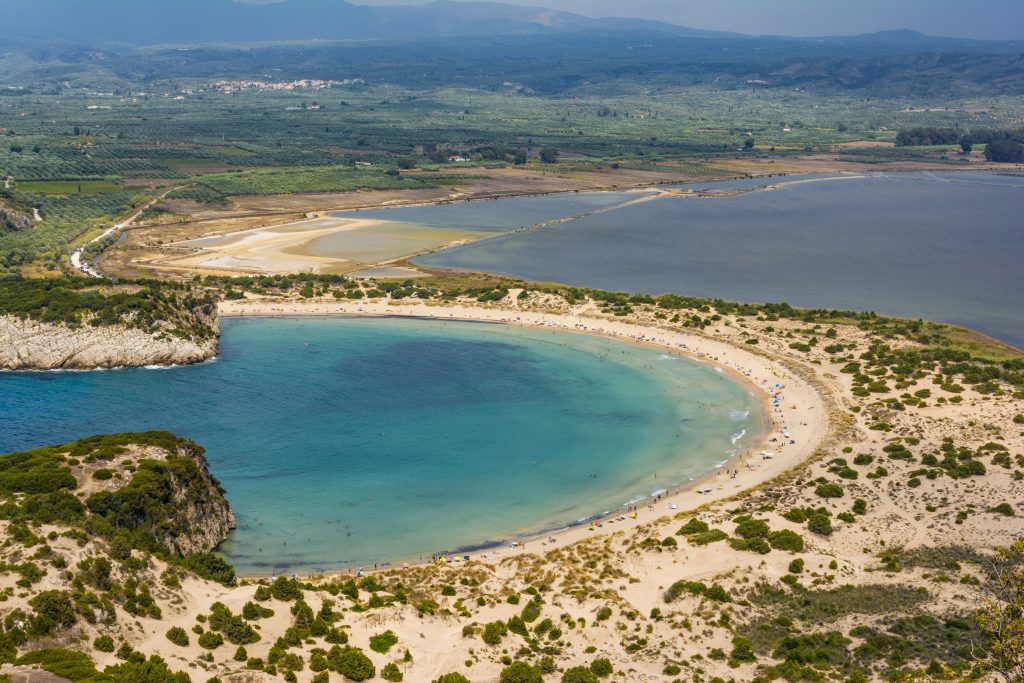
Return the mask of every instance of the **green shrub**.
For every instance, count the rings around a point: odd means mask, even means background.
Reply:
[[[90,681],[101,678],[91,658],[85,653],[66,649],[52,648],[29,652],[17,660],[18,665],[36,665],[40,668],[56,676],[72,681]]]
[[[415,607],[420,614],[434,614],[439,607],[438,603],[435,600],[425,599],[415,603]]]
[[[296,600],[302,597],[302,589],[296,580],[287,579],[282,576],[278,576],[270,586],[269,590],[273,598],[286,602]]]
[[[70,627],[76,622],[75,608],[70,593],[64,591],[48,590],[39,593],[29,600],[29,604],[34,611],[29,620],[29,630],[33,635],[45,636]]]
[[[736,528],[736,534],[742,538],[746,539],[761,538],[767,537],[770,531],[769,525],[765,520],[757,519],[748,519],[739,523]]]
[[[707,531],[690,535],[687,538],[688,542],[693,545],[702,546],[728,539],[729,535],[725,532],[719,529],[711,529]]]
[[[206,631],[199,637],[198,641],[199,645],[205,649],[211,650],[215,649],[223,644],[224,640],[223,636],[219,633],[212,631]]]
[[[108,635],[100,635],[92,642],[95,649],[101,652],[110,653],[114,652],[115,648],[115,644],[113,638]]]
[[[852,509],[853,512],[858,515],[862,515],[866,514],[867,510],[867,502],[863,499],[858,498],[854,502]]]
[[[333,670],[350,680],[360,682],[374,677],[376,673],[375,667],[370,659],[358,648],[333,646],[328,653],[327,658],[331,668]]]
[[[827,484],[823,484],[818,486],[815,491],[816,495],[823,498],[839,498],[843,496],[844,492],[841,485],[834,483],[829,483]]]
[[[756,656],[749,640],[741,636],[737,636],[732,639],[733,649],[730,654],[730,659],[739,662],[751,662],[756,661]]]
[[[114,474],[113,470],[106,468],[100,468],[95,471],[92,475],[94,479],[102,481],[109,480],[113,478]]]
[[[561,683],[598,683],[599,679],[588,667],[578,666],[569,669],[565,671],[561,679]]]
[[[501,671],[499,678],[501,683],[543,683],[543,677],[539,669],[521,661],[519,662],[514,662]]]
[[[693,534],[707,532],[710,528],[708,524],[696,518],[692,518],[677,531],[677,535],[686,536]]]
[[[535,621],[540,617],[542,610],[541,601],[535,597],[528,602],[521,614],[523,620],[528,623],[531,623]]]
[[[384,680],[396,683],[400,683],[405,678],[402,672],[394,662],[388,662],[381,670],[380,677]]]
[[[799,524],[801,524],[807,521],[807,512],[802,508],[794,508],[783,514],[783,517],[789,521]]]
[[[660,543],[661,546],[667,548],[674,548],[678,546],[677,540],[673,537],[669,536],[664,538]]]
[[[484,643],[493,646],[499,645],[507,633],[508,629],[505,623],[500,621],[496,621],[486,624],[481,637]]]
[[[392,631],[388,630],[381,634],[369,637],[370,649],[381,654],[386,654],[398,641],[397,637]]]
[[[443,675],[431,682],[433,683],[472,683],[465,676],[459,673],[454,672]]]
[[[171,627],[166,633],[167,639],[174,644],[183,647],[187,647],[189,644],[189,638],[186,631],[180,627]]]
[[[1015,516],[1015,512],[1013,508],[1009,503],[1003,502],[989,509],[989,512],[1000,514],[1009,517]]]
[[[816,512],[808,517],[808,529],[814,533],[825,536],[830,536],[833,532],[833,530],[829,516],[826,514]]]
[[[769,534],[768,541],[773,549],[794,552],[802,552],[804,549],[804,541],[800,535],[790,530],[780,530]]]
[[[788,571],[793,574],[797,574],[802,573],[805,565],[805,561],[801,558],[796,558],[790,562],[788,567]]]
[[[227,586],[233,585],[235,581],[235,570],[229,563],[222,558],[212,553],[192,553],[184,560],[184,566],[201,578],[215,581]]]
[[[590,665],[590,670],[597,676],[603,678],[611,675],[614,670],[609,659],[605,658],[596,658]]]
[[[837,515],[837,518],[844,522],[849,523],[855,523],[855,518],[853,514],[849,512],[842,512]]]
[[[755,552],[761,554],[768,554],[771,550],[771,546],[762,538],[752,538],[750,539],[730,539],[729,543],[731,547],[737,550]]]

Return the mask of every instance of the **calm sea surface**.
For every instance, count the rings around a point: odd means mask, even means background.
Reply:
[[[222,550],[244,574],[364,567],[509,538],[522,531],[550,530],[711,471],[735,449],[747,445],[760,429],[757,402],[747,389],[706,366],[623,342],[550,331],[524,330],[495,325],[404,320],[319,319],[230,319],[223,321],[222,357],[212,363],[174,369],[44,373],[0,373],[0,453],[104,433],[156,429],[171,430],[205,445],[211,469],[225,486],[240,526]]]
[[[859,310],[962,324],[1024,348],[1024,176],[981,172],[879,174],[830,180],[812,176],[778,189],[716,199],[676,198],[647,202],[537,230],[515,233],[417,258],[424,265],[483,270],[537,280],[614,290],[680,294],[759,302],[787,302],[798,306]],[[741,181],[743,187],[767,181]]]

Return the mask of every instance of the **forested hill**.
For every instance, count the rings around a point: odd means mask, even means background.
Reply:
[[[219,79],[297,80],[301,79],[360,80],[371,86],[385,84],[417,89],[454,86],[498,90],[514,87],[519,94],[555,95],[624,92],[637,88],[713,87],[718,90],[738,88],[800,88],[826,93],[853,91],[868,97],[934,96],[944,98],[1024,94],[1024,46],[1019,52],[971,51],[967,47],[937,51],[927,41],[892,42],[891,37],[832,39],[816,41],[775,38],[711,37],[696,39],[646,31],[490,36],[486,41],[443,38],[355,43],[276,43],[258,46],[212,45],[178,48],[99,47],[75,44],[43,45],[23,38],[0,46],[0,80],[8,86],[0,95],[16,96],[78,86],[93,90],[149,90],[156,83],[209,81]]]

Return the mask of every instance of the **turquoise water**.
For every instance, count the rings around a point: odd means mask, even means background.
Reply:
[[[1024,222],[1024,175],[981,172],[867,174],[864,178],[793,183],[776,190],[717,199],[669,199],[647,202],[537,230],[514,233],[413,259],[424,265],[502,273],[528,279],[622,291],[677,294],[758,302],[786,302],[798,306],[865,311],[964,325],[1024,348],[1024,316],[1020,312],[1024,289]],[[698,187],[740,188],[793,180],[775,178],[766,180],[701,183]]]
[[[214,362],[182,368],[96,372],[0,373],[0,453],[71,440],[95,433],[169,429],[205,445],[212,472],[223,482],[240,525],[222,550],[245,574],[363,567],[512,538],[518,533],[559,527],[704,474],[756,436],[760,412],[749,388],[725,379],[710,367],[625,342],[552,331],[516,329],[497,325],[398,319],[314,319],[230,319],[223,321],[222,356]]]

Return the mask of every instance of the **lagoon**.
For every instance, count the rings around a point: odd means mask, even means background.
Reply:
[[[751,188],[781,182],[780,188],[720,198],[670,198],[647,202],[539,229],[513,233],[415,258],[414,262],[427,266],[487,271],[534,280],[628,292],[669,293],[752,302],[787,302],[795,306],[864,311],[964,325],[1024,348],[1024,317],[1020,303],[1024,294],[1024,175],[989,172],[944,172],[940,173],[869,173],[853,176],[806,176],[796,178],[698,184],[702,188]]]
[[[168,429],[204,445],[212,472],[223,482],[240,526],[222,549],[242,574],[347,569],[418,559],[435,552],[482,545],[569,524],[705,474],[760,436],[760,404],[751,387],[728,380],[709,366],[622,341],[562,332],[477,323],[395,319],[331,318],[223,319],[221,356],[214,362],[189,367],[91,372],[0,373],[0,453],[108,432]]]

